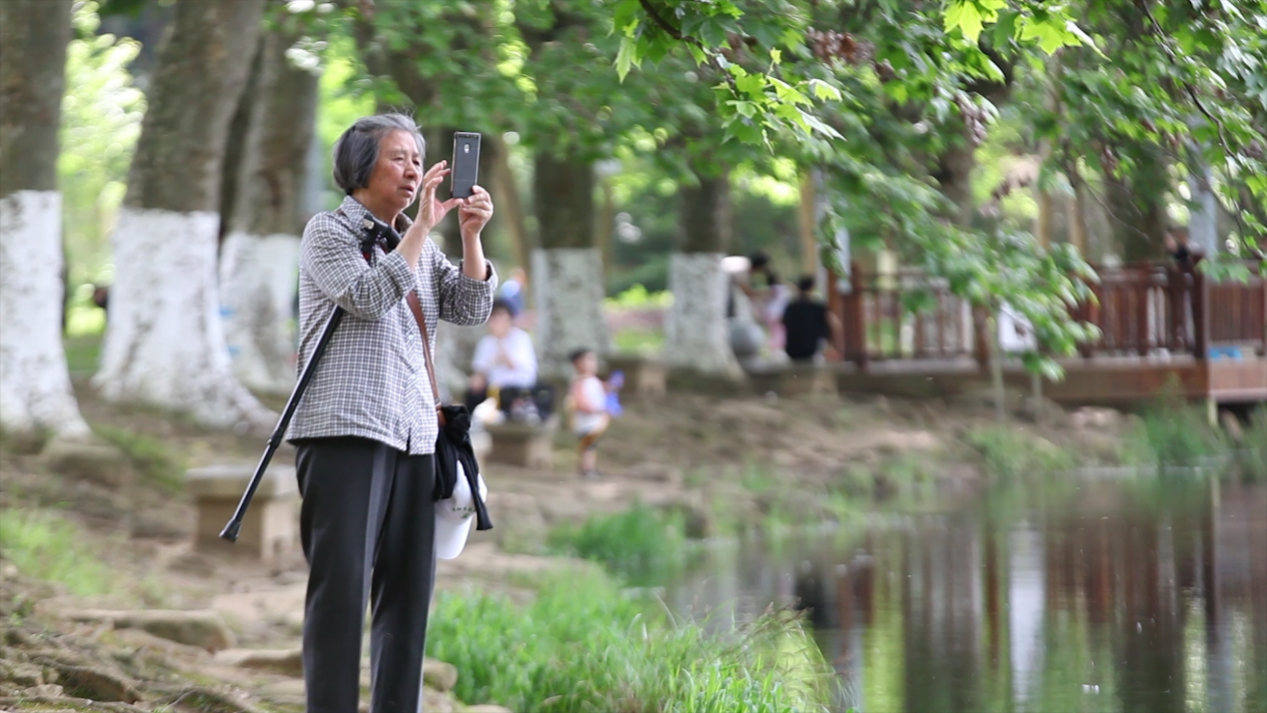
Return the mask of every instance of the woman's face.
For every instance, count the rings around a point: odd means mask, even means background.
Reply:
[[[418,192],[422,178],[422,160],[415,138],[407,131],[393,131],[380,139],[378,160],[369,178],[367,190],[375,199],[396,212],[402,211],[412,203]]]

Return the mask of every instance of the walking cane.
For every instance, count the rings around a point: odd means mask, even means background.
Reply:
[[[262,479],[266,469],[282,440],[297,407],[333,334],[347,312],[336,304],[314,349],[313,354],[304,369],[293,392],[287,401],[276,428],[269,439],[264,453],[232,517],[219,536],[230,542],[236,542],[246,512]],[[366,218],[363,223],[365,233],[361,247],[367,262],[371,261],[373,247],[380,239],[387,243],[387,251],[394,250],[400,239],[388,226],[377,221]]]
[[[297,407],[333,334],[346,313],[343,308],[336,305],[331,314],[316,345],[312,356],[305,367],[295,388],[288,400],[282,413],[277,426],[269,439],[264,453],[232,517],[219,536],[230,542],[236,542],[245,514],[262,479],[265,471],[282,440]]]

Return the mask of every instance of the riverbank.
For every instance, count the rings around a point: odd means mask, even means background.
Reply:
[[[977,496],[991,481],[1056,473],[1078,466],[1115,467],[1147,460],[1154,441],[1194,452],[1222,447],[1184,417],[1141,419],[1103,410],[1020,412],[1006,425],[995,424],[986,394],[947,402],[830,399],[799,401],[675,394],[656,402],[632,402],[602,445],[602,481],[577,481],[570,441],[561,435],[551,472],[487,466],[496,529],[476,536],[460,559],[439,564],[439,607],[482,607],[527,617],[553,583],[607,575],[579,558],[596,560],[634,584],[656,584],[682,564],[673,555],[690,550],[691,541],[821,524],[860,522],[886,510],[928,510]],[[271,566],[191,550],[192,504],[182,489],[185,468],[257,457],[260,443],[229,434],[207,432],[162,413],[104,405],[82,388],[79,401],[91,425],[124,453],[119,462],[108,459],[66,472],[20,443],[6,442],[0,457],[2,468],[4,615],[17,620],[42,648],[54,639],[76,651],[73,660],[104,661],[150,703],[174,710],[218,710],[172,704],[172,682],[233,694],[262,710],[293,710],[297,695],[293,664],[304,591],[304,562],[293,552]],[[189,669],[117,667],[149,651],[180,664],[164,643],[131,639],[134,629],[81,613],[141,609],[205,612],[236,650],[265,651],[292,664],[258,664],[259,654],[198,654],[187,646],[174,651],[190,657]],[[433,640],[432,653],[461,660],[455,681],[434,690],[436,710],[462,710],[448,690],[470,701],[513,702],[527,712],[548,687],[520,686],[515,696],[496,678],[498,666]],[[655,611],[654,601],[627,608],[611,593],[624,591],[610,582],[594,585],[614,609],[594,611],[612,637],[598,647],[636,640],[633,619]],[[656,623],[666,651],[697,630]],[[578,650],[561,645],[540,651],[545,660],[585,659]],[[508,641],[488,638],[476,653],[505,649]],[[555,683],[586,672],[551,668]],[[652,663],[626,646],[624,664]],[[730,659],[757,678],[762,669]],[[42,673],[37,685],[62,686]],[[7,668],[29,671],[26,660]],[[27,674],[5,684],[37,680]]]

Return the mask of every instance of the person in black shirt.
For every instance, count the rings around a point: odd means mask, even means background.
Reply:
[[[786,333],[785,352],[794,363],[811,363],[817,355],[823,340],[830,340],[828,346],[838,344],[841,331],[839,317],[829,311],[825,303],[813,296],[815,281],[813,276],[804,276],[797,283],[798,293],[796,299],[789,303],[784,312],[782,320]]]

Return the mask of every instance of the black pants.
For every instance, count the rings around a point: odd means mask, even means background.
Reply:
[[[310,566],[303,631],[303,661],[308,713],[354,713],[358,710],[362,639],[367,601],[372,607],[371,642],[371,712],[419,711],[427,617],[435,579],[434,461],[432,455],[412,456],[373,440],[351,437],[312,439],[298,442],[297,469],[302,501],[300,528],[303,550]]]

